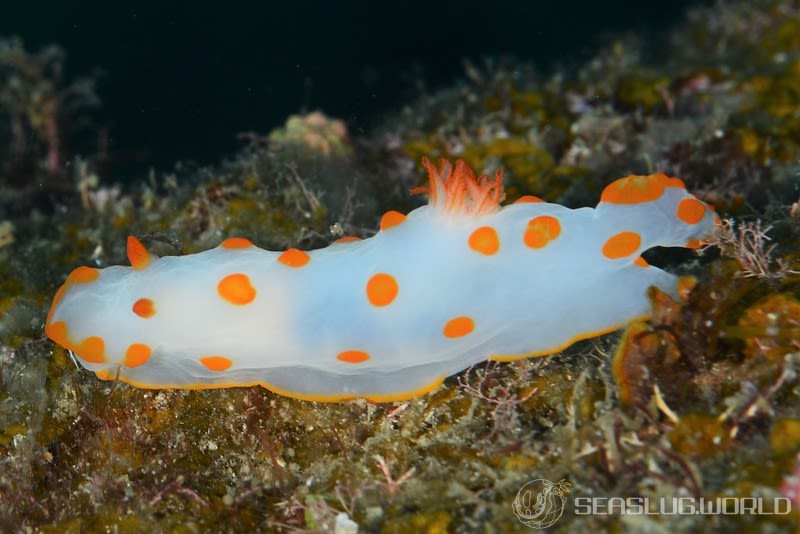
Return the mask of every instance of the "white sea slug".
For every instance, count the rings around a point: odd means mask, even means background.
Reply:
[[[382,217],[379,233],[369,239],[341,241],[308,253],[294,248],[279,252],[262,250],[243,238],[228,238],[215,249],[182,257],[153,257],[133,235],[128,240],[128,257],[133,267],[76,268],[56,294],[44,327],[48,337],[75,353],[82,365],[104,379],[117,379],[142,388],[212,388],[260,385],[280,394],[307,400],[336,401],[362,397],[375,401],[395,401],[430,392],[448,376],[486,359],[505,360],[555,353],[578,340],[612,331],[651,312],[646,292],[650,285],[675,294],[677,277],[647,264],[640,254],[652,246],[690,246],[713,229],[716,217],[710,208],[687,192],[681,180],[660,174],[621,178],[606,187],[597,208],[570,209],[529,196],[503,208],[502,172],[478,178],[463,161],[435,166],[423,159],[430,176],[429,203],[406,215],[390,211]]]

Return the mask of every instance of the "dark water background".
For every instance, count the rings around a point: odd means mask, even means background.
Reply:
[[[99,92],[104,104],[104,122],[111,127],[110,150],[146,153],[146,162],[163,168],[182,158],[210,164],[236,148],[238,132],[253,131],[265,133],[284,122],[288,114],[319,109],[331,116],[345,119],[355,135],[369,129],[382,114],[463,76],[462,58],[511,56],[522,61],[531,61],[544,72],[580,64],[616,35],[633,31],[654,45],[666,38],[670,27],[684,19],[687,6],[699,3],[686,0],[665,2],[595,1],[551,2],[528,1],[396,2],[361,1],[203,2],[114,2],[93,0],[62,2],[7,2],[0,10],[0,37],[20,36],[30,52],[48,44],[58,44],[68,52],[67,73],[83,75],[102,71]]]

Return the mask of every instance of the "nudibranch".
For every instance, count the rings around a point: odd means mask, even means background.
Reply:
[[[692,246],[713,230],[716,218],[711,208],[687,192],[682,181],[662,174],[623,177],[606,187],[596,208],[571,209],[528,196],[503,207],[502,172],[478,178],[464,161],[433,163],[422,160],[429,174],[428,204],[405,215],[392,210],[381,217],[379,233],[368,239],[340,239],[328,247],[308,252],[293,248],[278,252],[262,250],[243,237],[226,238],[216,249],[184,256],[155,257],[133,236],[128,238],[127,253],[132,267],[76,268],[55,295],[44,330],[51,339],[76,354],[79,362],[103,380],[119,380],[141,388],[214,388],[259,385],[280,394],[305,400],[332,401],[363,398],[378,402],[402,400],[434,390],[446,377],[486,359],[509,360],[557,352],[579,340],[609,332],[651,312],[646,292],[651,285],[675,295],[677,277],[647,263],[640,254],[652,246]]]

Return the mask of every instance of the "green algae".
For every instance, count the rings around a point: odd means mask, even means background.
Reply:
[[[783,455],[800,451],[800,420],[791,418],[780,418],[775,421],[772,426],[769,437],[769,442],[772,449],[777,455]]]
[[[689,413],[681,415],[679,424],[667,434],[672,450],[678,453],[705,459],[717,454],[722,450],[726,449],[730,444],[730,437],[728,431],[723,422],[716,417],[703,414]]]

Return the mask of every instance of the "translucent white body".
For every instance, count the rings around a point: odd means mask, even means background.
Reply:
[[[676,217],[676,205],[691,196],[681,187],[666,187],[657,200],[632,204],[600,203],[597,208],[570,209],[546,202],[513,204],[486,215],[446,214],[429,205],[410,212],[405,220],[366,240],[335,244],[309,253],[306,265],[291,267],[278,260],[280,254],[255,247],[222,248],[180,257],[153,258],[146,268],[109,267],[87,283],[67,283],[53,305],[47,324],[66,323],[69,341],[50,335],[81,356],[80,341],[94,335],[105,342],[102,363],[80,360],[84,367],[141,387],[224,387],[259,384],[286,395],[313,400],[339,400],[356,397],[384,400],[402,399],[433,389],[446,377],[483,360],[553,353],[577,340],[613,330],[633,319],[649,315],[648,287],[652,285],[674,294],[676,277],[638,259],[642,251],[654,246],[681,246],[710,232],[716,216],[709,209],[692,225]],[[246,305],[236,305],[219,296],[219,281],[234,272],[247,275],[256,297]],[[561,228],[557,237],[534,249],[523,238],[532,220],[544,215],[556,218]],[[397,292],[389,304],[377,306],[368,298],[366,286],[376,273],[388,273],[397,283]],[[623,257],[610,259],[602,250],[610,238],[628,230],[641,237],[641,244]],[[494,230],[499,247],[490,254],[477,251],[468,244],[475,230],[486,226]],[[125,353],[134,342],[152,349],[144,364],[125,366]],[[455,317],[470,318],[472,329],[457,336],[444,335],[446,324]],[[145,318],[132,312],[133,303],[145,297],[155,303],[155,314]],[[199,360],[208,355],[223,355],[231,364],[225,370],[210,369]],[[363,361],[347,361],[336,357],[344,351],[359,351],[369,356]]]

